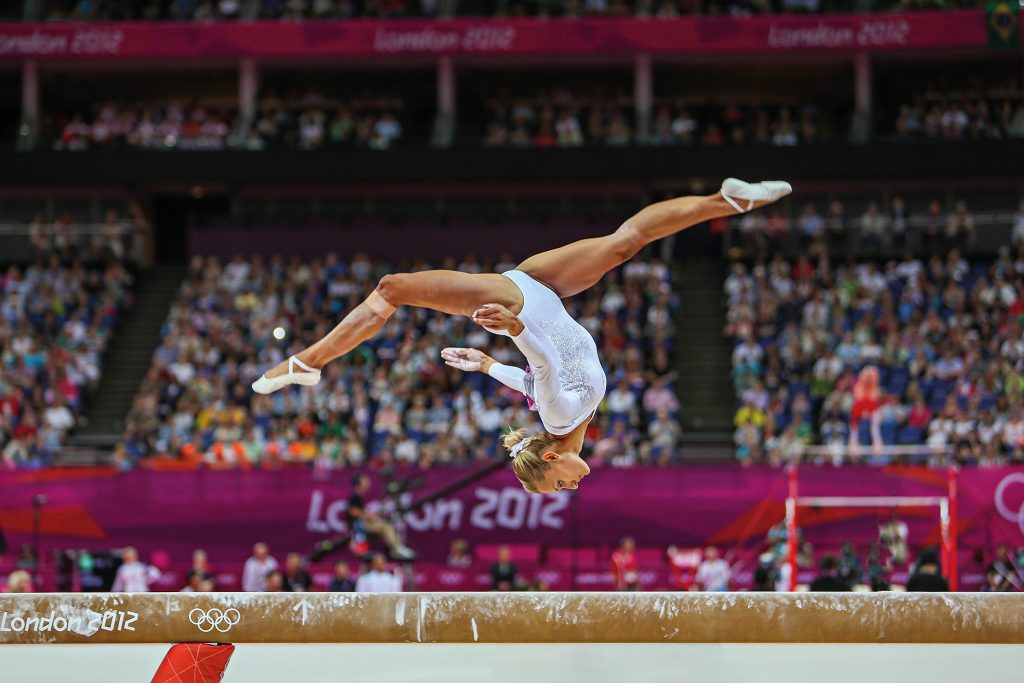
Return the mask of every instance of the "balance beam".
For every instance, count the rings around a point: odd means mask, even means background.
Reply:
[[[766,593],[553,593],[242,593],[60,594],[0,595],[0,644],[229,642],[234,643],[879,643],[935,643],[1024,644],[1024,594]]]

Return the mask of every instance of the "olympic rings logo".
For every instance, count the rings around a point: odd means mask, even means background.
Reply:
[[[204,633],[209,633],[215,630],[222,633],[226,633],[235,625],[239,623],[240,619],[240,614],[238,610],[233,607],[223,611],[216,608],[205,611],[198,607],[191,610],[188,617],[190,622],[197,627]]]
[[[1016,510],[1011,509],[1007,504],[1005,498],[1006,490],[1015,483],[1024,485],[1024,473],[1016,472],[1008,475],[1001,480],[995,489],[994,500],[995,506],[1001,517],[1008,521],[1017,523],[1020,529],[1022,534],[1024,534],[1024,500]]]

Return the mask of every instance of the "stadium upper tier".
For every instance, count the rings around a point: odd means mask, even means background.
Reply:
[[[540,20],[527,17],[456,17],[443,19],[394,19],[378,14],[355,21],[174,21],[29,22],[0,24],[0,59],[10,61],[28,58],[50,61],[95,59],[116,60],[163,60],[254,58],[281,58],[317,61],[348,57],[366,57],[375,59],[497,56],[510,60],[523,56],[541,56],[555,62],[566,56],[591,56],[606,60],[646,54],[708,57],[724,54],[815,52],[852,55],[856,53],[894,53],[925,50],[956,51],[1020,50],[1019,33],[1012,30],[1019,21],[1019,6],[1007,3],[983,9],[891,13],[892,7],[879,8],[878,14],[769,14],[749,17],[750,12],[708,12],[709,16],[591,15]],[[748,0],[729,0],[728,4],[745,4]],[[818,0],[796,0],[815,5]]]
[[[141,2],[126,0],[45,0],[41,2],[10,2],[6,14],[7,18],[53,21],[165,20],[180,21],[226,21],[272,19],[288,21],[369,18],[445,18],[455,16],[490,17],[651,17],[664,19],[696,14],[745,16],[755,14],[956,9],[976,7],[981,3],[969,0],[948,3],[941,0],[874,0],[858,3],[847,0],[499,0],[495,3],[475,0],[148,0]]]

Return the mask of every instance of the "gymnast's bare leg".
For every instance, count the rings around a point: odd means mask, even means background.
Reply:
[[[377,334],[397,308],[404,305],[428,308],[446,313],[470,316],[475,310],[488,303],[501,304],[515,314],[522,312],[523,296],[512,280],[496,274],[475,274],[437,270],[387,275],[382,278],[374,291],[321,340],[270,370],[252,385],[257,393],[270,393],[292,383],[312,385],[319,381],[321,368]],[[631,258],[647,244],[712,219],[736,214],[771,203],[792,192],[788,184],[774,181],[752,184],[730,179],[724,183],[721,191],[705,196],[688,196],[660,202],[646,207],[627,220],[613,234],[583,240],[530,257],[517,268],[553,289],[561,297],[569,297],[591,287],[608,272]]]

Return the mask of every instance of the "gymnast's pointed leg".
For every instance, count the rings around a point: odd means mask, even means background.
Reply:
[[[684,196],[660,202],[647,206],[625,221],[614,233],[600,237],[584,239],[562,247],[535,255],[519,265],[518,269],[550,287],[562,298],[572,296],[593,286],[609,271],[629,260],[648,244],[711,219],[743,213],[776,201],[793,192],[790,184],[783,181],[769,181],[749,183],[729,177],[723,184],[719,192],[705,196]]]
[[[485,303],[498,303],[517,313],[522,310],[522,293],[509,279],[495,274],[471,274],[454,271],[435,270],[422,272],[385,275],[366,299],[346,315],[338,325],[321,340],[270,370],[253,383],[252,388],[256,393],[269,394],[291,384],[314,385],[320,381],[320,369],[331,361],[348,353],[360,344],[376,335],[399,306],[406,305],[427,308],[451,314],[468,315]]]

